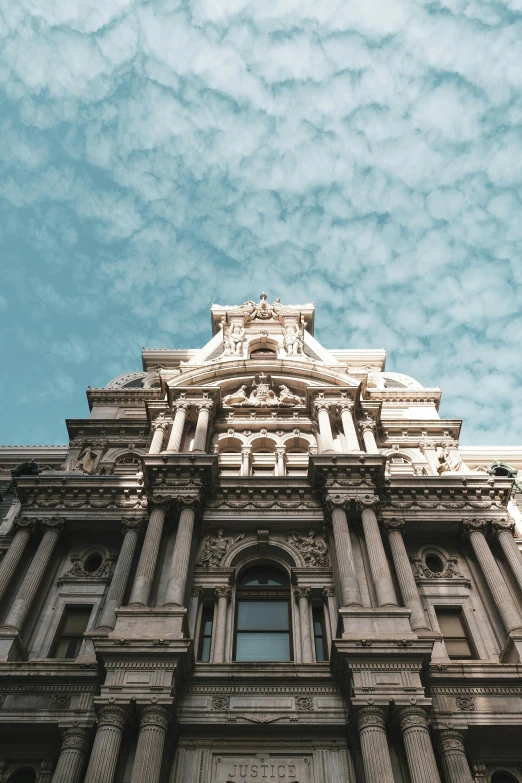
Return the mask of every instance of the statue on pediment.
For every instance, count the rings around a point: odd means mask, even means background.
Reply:
[[[205,538],[203,550],[197,564],[199,566],[210,568],[211,567],[220,567],[223,559],[230,548],[236,543],[244,538],[244,532],[235,538],[225,536],[222,527],[216,531],[216,535],[210,535]]]
[[[286,326],[283,343],[285,351],[289,355],[297,355],[303,353],[304,337],[303,333],[304,331],[304,325],[302,325],[300,329],[294,322]]]
[[[236,406],[242,405],[248,403],[248,396],[246,393],[246,385],[242,385],[236,392],[225,396],[223,399],[223,405]]]

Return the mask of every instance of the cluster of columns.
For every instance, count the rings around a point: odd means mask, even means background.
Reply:
[[[335,406],[335,411],[341,419],[346,445],[348,452],[359,451],[361,450],[354,414],[355,402],[349,399],[344,399],[335,402],[324,398],[316,398],[313,404],[314,412],[317,420],[319,448],[320,453],[331,453],[335,451],[330,416],[331,407]],[[375,439],[376,423],[368,414],[365,419],[358,423],[358,427],[361,434],[366,452],[374,454],[380,453]]]
[[[24,622],[39,591],[53,553],[65,523],[63,519],[54,517],[41,520],[43,534],[36,552],[21,584],[4,622],[4,629],[17,633],[21,633]],[[181,511],[163,606],[182,606],[184,601],[196,511],[199,501],[198,495],[177,498]],[[129,604],[143,606],[148,605],[156,571],[167,506],[170,501],[152,499],[153,508],[150,515],[131,593]],[[98,626],[100,630],[110,630],[115,627],[117,610],[122,604],[127,587],[142,526],[143,520],[123,520],[124,538]],[[0,566],[0,599],[5,592],[18,566],[30,536],[36,525],[36,520],[20,519],[15,523],[17,530],[10,547]]]
[[[503,621],[507,633],[522,629],[522,618],[491,550],[485,535],[487,520],[463,520],[463,528],[470,541],[481,569]],[[397,602],[392,578],[375,511],[377,500],[374,496],[365,496],[354,499],[361,512],[362,525],[367,548],[371,574],[378,606],[396,606]],[[355,567],[346,512],[347,496],[332,495],[326,500],[332,514],[332,527],[337,558],[342,607],[361,606],[361,597]],[[404,520],[391,519],[384,521],[398,583],[404,604],[411,611],[410,620],[413,631],[430,630],[404,543]],[[513,574],[522,590],[522,557],[513,538],[513,523],[508,520],[496,520],[492,525]]]
[[[192,450],[194,452],[205,452],[211,414],[213,407],[213,400],[204,400],[192,402],[179,398],[173,405],[173,414],[172,425],[165,450],[165,436],[171,421],[166,419],[162,413],[152,422],[152,431],[153,435],[148,454],[158,454],[164,451],[168,453],[175,453],[180,452],[187,414],[191,405],[195,406],[197,414],[196,428]]]
[[[52,783],[80,783],[88,759],[87,769],[84,779],[85,783],[112,783],[116,770],[123,734],[129,719],[129,712],[126,707],[111,703],[100,707],[95,735],[89,758],[88,756],[91,745],[91,732],[87,729],[76,726],[64,730],[59,756],[52,779]],[[165,740],[170,718],[168,707],[152,703],[142,707],[139,716],[139,732],[136,752],[131,777],[131,783],[159,783]]]
[[[409,705],[398,709],[398,718],[407,760],[411,783],[442,783],[439,773],[431,738],[428,720],[424,709],[417,705]],[[380,706],[368,705],[358,709],[356,718],[366,783],[395,783],[387,739],[385,710]],[[445,783],[474,783],[471,774],[464,747],[464,739],[461,733],[447,728],[439,733],[437,747]]]

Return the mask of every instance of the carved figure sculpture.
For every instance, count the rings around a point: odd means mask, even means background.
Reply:
[[[283,343],[285,350],[288,355],[292,355],[301,354],[303,350],[303,337],[299,329],[296,324],[289,324],[286,329]]]
[[[316,538],[316,531],[310,528],[307,535],[302,535],[295,531],[290,532],[295,546],[302,554],[307,566],[312,567],[329,567],[328,547],[324,540]]]
[[[305,399],[291,392],[287,386],[283,384],[279,386],[280,393],[279,396],[279,403],[282,405],[304,405]]]
[[[223,405],[242,405],[248,402],[248,397],[246,393],[246,385],[243,385],[234,393],[227,395],[223,398]]]
[[[271,388],[271,377],[262,373],[255,377],[254,388],[249,400],[250,404],[260,406],[265,406],[278,405],[279,401],[276,395]]]
[[[205,538],[204,547],[197,565],[209,568],[212,567],[219,567],[227,551],[238,541],[244,539],[244,532],[235,538],[224,537],[224,530],[220,528],[216,531],[216,535],[210,535]]]
[[[460,472],[461,468],[463,464],[461,459],[455,462],[451,458],[449,450],[446,445],[438,450],[438,460],[437,473],[440,475],[446,472]]]

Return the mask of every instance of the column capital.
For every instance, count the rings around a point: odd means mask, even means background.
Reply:
[[[166,731],[169,721],[169,717],[170,717],[168,709],[164,706],[156,704],[150,704],[143,707],[140,713],[140,728],[147,726],[156,726]]]
[[[379,498],[375,495],[368,494],[363,496],[356,496],[355,501],[357,507],[361,512],[367,509],[376,510],[378,506],[379,502]]]
[[[106,704],[101,707],[98,712],[98,728],[110,725],[114,726],[122,731],[124,730],[128,719],[128,710],[121,706],[114,704]]]
[[[195,407],[198,412],[205,411],[209,412],[213,409],[214,405],[214,404],[212,400],[203,400],[195,403]]]
[[[61,533],[66,523],[65,519],[61,517],[42,518],[42,523],[44,530],[51,530]]]
[[[172,498],[178,505],[181,510],[189,508],[196,511],[199,506],[201,502],[201,497],[200,493],[195,493],[197,494],[177,495]]]
[[[374,419],[367,415],[366,418],[358,422],[359,428],[362,433],[369,431],[375,433],[377,425]]]
[[[371,727],[378,727],[384,731],[386,727],[386,723],[384,710],[377,706],[370,705],[359,708],[356,717],[359,731]]]
[[[509,532],[514,537],[514,532],[516,527],[515,522],[512,518],[503,518],[501,519],[496,519],[492,520],[492,525],[493,531],[496,537],[502,532],[505,531]]]
[[[417,705],[409,705],[400,708],[398,713],[400,722],[400,727],[403,732],[407,729],[415,727],[419,727],[429,730],[429,724],[425,710],[421,707]]]
[[[321,411],[325,411],[329,413],[331,402],[330,400],[324,399],[314,399],[313,404],[314,411],[316,415]]]
[[[167,510],[170,504],[170,497],[154,496],[149,496],[148,500],[148,504],[151,511],[157,509]]]
[[[325,505],[327,509],[331,512],[336,509],[340,509],[346,511],[346,507],[350,500],[351,500],[351,496],[344,494],[333,494],[327,493],[325,500]]]
[[[335,592],[335,588],[332,584],[331,586],[325,586],[322,591],[322,595],[326,598],[330,597],[334,597],[336,593]]]
[[[214,591],[217,599],[224,598],[228,601],[232,596],[232,588],[228,586],[217,586]]]
[[[187,412],[190,406],[189,400],[181,399],[176,399],[172,404],[172,410],[175,415],[178,411],[182,411]]]
[[[312,592],[311,588],[308,586],[299,586],[294,589],[294,595],[297,600],[304,598],[308,600],[311,596]]]
[[[123,518],[121,521],[121,527],[123,534],[129,531],[134,531],[138,533],[142,531],[144,525],[145,519],[127,519]]]
[[[462,534],[464,538],[469,538],[472,532],[480,532],[485,534],[487,526],[488,521],[485,519],[462,519]]]
[[[63,730],[62,737],[61,750],[77,750],[85,754],[88,752],[90,746],[91,732],[89,729],[74,726]]]
[[[36,526],[37,522],[42,521],[35,518],[21,518],[17,517],[14,521],[13,525],[16,530],[25,530],[31,533],[33,532]]]
[[[351,414],[354,410],[355,406],[355,401],[351,399],[343,399],[336,402],[336,411],[340,416],[343,411],[349,411]]]
[[[461,732],[453,729],[444,729],[439,734],[437,741],[438,748],[443,751],[454,750],[458,750],[465,754],[464,738]]]
[[[395,531],[401,533],[399,534],[404,535],[405,529],[405,519],[395,519],[387,519],[383,520],[383,524],[388,534]]]
[[[197,587],[193,587],[191,593],[193,597],[202,598],[204,595],[204,588],[201,586],[195,586]]]
[[[163,418],[158,417],[153,421],[151,425],[151,429],[155,432],[159,430],[165,432],[170,423],[169,421]]]

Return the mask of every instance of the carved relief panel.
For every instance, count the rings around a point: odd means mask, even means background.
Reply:
[[[281,783],[313,783],[313,759],[311,754],[305,755],[291,755],[275,753],[257,754],[220,754],[214,753],[212,760],[212,770],[211,783],[255,783],[267,780],[275,780]]]

